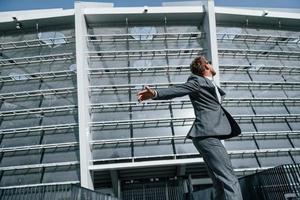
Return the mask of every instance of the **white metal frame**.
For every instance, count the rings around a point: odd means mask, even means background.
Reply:
[[[1,42],[0,45],[0,50],[21,49],[24,48],[40,47],[44,46],[48,46],[49,44],[44,43],[43,41],[38,39],[33,39],[35,40],[28,40],[12,42]],[[66,45],[64,44],[74,43],[74,36],[67,36],[69,37],[64,37],[50,38],[46,39],[52,42],[54,45],[55,40],[64,40],[65,43],[62,44]]]
[[[87,111],[90,103],[89,95],[87,89],[89,84],[88,75],[86,69],[88,62],[87,57],[85,53],[88,49],[86,40],[85,40],[87,33],[87,24],[85,20],[84,11],[84,2],[75,2],[75,22],[76,44],[76,54],[77,76],[77,86],[78,100],[78,105],[79,137],[80,163],[80,180],[81,186],[90,189],[94,189],[91,171],[88,169],[91,164],[90,161],[92,157],[91,149],[89,147],[89,141],[91,140],[91,136],[89,124],[90,120],[90,115]]]
[[[1,59],[0,62],[0,66],[19,65],[27,64],[40,63],[58,61],[63,61],[68,60],[75,59],[75,57],[73,53],[63,53],[59,54],[53,54],[47,55],[31,56],[25,57],[13,58]]]
[[[227,42],[272,43],[277,42],[283,45],[299,45],[299,38],[268,35],[216,33],[216,15],[224,15],[236,17],[244,16],[257,19],[277,19],[294,21],[300,19],[300,13],[269,11],[269,16],[263,16],[265,10],[258,10],[234,8],[223,8],[214,6],[214,1],[208,0],[203,6],[167,7],[150,7],[148,14],[153,16],[164,13],[173,16],[183,14],[204,14],[203,25],[205,29],[205,35],[201,32],[189,33],[167,33],[153,34],[153,41],[163,41],[170,40],[175,41],[201,39],[205,36],[207,40],[207,48],[175,49],[110,51],[88,51],[87,45],[100,42],[129,42],[132,34],[96,35],[88,35],[86,20],[96,20],[95,17],[104,22],[113,17],[121,18],[127,15],[131,17],[137,17],[145,15],[143,7],[133,8],[119,8],[107,7],[103,4],[88,4],[75,2],[75,10],[63,11],[54,10],[48,13],[39,12],[35,14],[28,13],[24,15],[17,12],[8,15],[0,19],[0,23],[12,22],[12,15],[17,16],[19,20],[32,20],[62,16],[72,16],[75,12],[76,49],[77,72],[78,87],[39,90],[0,94],[0,100],[33,97],[47,95],[74,94],[77,88],[78,101],[79,124],[76,123],[0,130],[0,135],[24,133],[31,133],[52,130],[72,129],[79,127],[79,142],[69,143],[37,145],[7,148],[2,148],[0,152],[23,151],[50,148],[60,148],[78,145],[80,150],[80,161],[62,163],[68,165],[76,165],[80,163],[81,185],[86,188],[93,189],[92,172],[106,170],[120,170],[130,168],[204,163],[201,158],[178,158],[174,155],[166,155],[166,160],[139,161],[140,157],[132,158],[121,158],[127,162],[114,164],[94,165],[91,153],[93,147],[105,144],[112,144],[140,142],[173,140],[182,141],[184,136],[137,138],[114,140],[91,140],[90,134],[93,128],[124,126],[132,125],[139,126],[168,124],[172,122],[183,125],[191,123],[195,118],[162,118],[134,120],[124,120],[91,122],[90,117],[91,112],[97,112],[107,109],[114,109],[134,107],[178,105],[179,106],[191,106],[188,100],[172,100],[152,101],[138,105],[134,102],[91,104],[89,97],[90,92],[117,91],[126,91],[130,88],[134,89],[141,84],[124,85],[89,86],[89,78],[93,76],[111,74],[127,74],[129,69],[117,67],[91,69],[88,65],[88,59],[132,59],[173,56],[193,56],[203,52],[207,53],[217,71],[236,72],[248,72],[300,73],[298,66],[264,66],[224,65],[219,65],[218,56],[238,56],[260,58],[275,58],[280,57],[300,59],[300,51],[280,51],[241,49],[217,49],[217,42]],[[33,56],[18,58],[0,59],[0,67],[17,65],[69,60],[75,59],[75,55],[71,53]],[[300,82],[275,82],[220,81],[217,75],[216,80],[219,85],[248,88],[271,89],[300,89]],[[300,99],[284,98],[280,99],[266,98],[236,98],[224,99],[224,105],[256,104],[261,105],[299,105]],[[300,114],[287,114],[285,115],[237,115],[233,116],[239,121],[280,121],[293,120],[299,122]],[[33,109],[29,109],[0,112],[1,117],[53,112],[69,111],[77,108],[73,105]],[[300,131],[275,132],[248,132],[232,140],[246,139],[250,137],[265,137],[276,138],[285,136],[298,137]],[[27,40],[25,41],[0,43],[0,50],[4,50],[37,47],[45,46],[40,40]],[[25,74],[29,80],[75,76],[74,71],[62,71]],[[129,73],[168,72],[177,71],[178,67],[183,72],[189,72],[189,66],[185,65],[178,66],[154,66],[146,71],[140,71],[136,68],[131,68]],[[299,148],[241,151],[233,151],[229,154],[240,156],[246,155],[275,153],[300,152]],[[0,170],[12,170],[51,167],[58,165],[52,163],[15,167],[16,166],[1,168]],[[240,174],[262,170],[267,168],[261,167],[259,168],[235,169]],[[20,81],[10,76],[0,76],[0,83]],[[168,83],[155,84],[155,87],[168,87]],[[73,43],[73,37],[65,37],[66,43]],[[143,34],[139,34],[140,42],[145,42],[141,39]],[[129,162],[134,158],[139,162]],[[285,41],[276,41],[284,38]]]

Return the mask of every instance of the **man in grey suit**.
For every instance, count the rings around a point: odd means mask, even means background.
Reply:
[[[229,113],[222,107],[221,103],[226,93],[218,87],[214,82],[213,78],[216,73],[213,67],[204,56],[199,56],[193,60],[190,66],[191,74],[185,83],[172,86],[167,88],[163,88],[155,90],[147,86],[137,94],[139,102],[150,99],[157,100],[162,100],[189,95],[194,111],[196,117],[193,124],[186,137],[192,139],[193,143],[205,161],[209,174],[212,179],[215,190],[215,199],[219,200],[223,199],[230,200],[242,200],[242,196],[240,186],[237,177],[235,176],[230,158],[225,148],[220,140],[230,138],[239,135],[241,131],[239,126]]]

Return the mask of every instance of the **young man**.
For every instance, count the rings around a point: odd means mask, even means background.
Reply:
[[[239,135],[241,132],[240,128],[236,122],[228,112],[222,107],[221,103],[226,93],[218,87],[214,82],[213,78],[216,74],[216,73],[212,65],[208,62],[204,56],[199,56],[193,60],[190,66],[190,69],[192,73],[184,84],[175,85],[167,88],[163,88],[155,90],[147,86],[137,94],[139,102],[150,99],[157,100],[170,99],[183,96],[188,94],[193,106],[196,118],[186,137],[192,139],[193,143],[205,161],[209,174],[212,179],[215,190],[215,200],[242,200],[242,196],[240,186],[237,178],[234,173],[232,165],[229,156],[220,139],[227,139]]]

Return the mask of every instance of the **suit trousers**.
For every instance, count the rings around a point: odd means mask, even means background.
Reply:
[[[234,173],[231,161],[227,152],[220,139],[211,137],[205,138],[196,137],[192,139],[195,146],[204,159],[210,177],[211,177],[215,191],[214,200],[243,200],[241,190],[238,179]]]

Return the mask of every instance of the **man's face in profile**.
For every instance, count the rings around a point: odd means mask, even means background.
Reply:
[[[204,64],[205,70],[206,70],[210,72],[212,76],[215,76],[216,74],[216,72],[214,68],[211,63],[212,62],[207,61],[206,60]]]
[[[216,72],[213,66],[211,66],[213,65],[209,63],[207,64],[210,71],[213,77],[214,76],[216,75]]]

